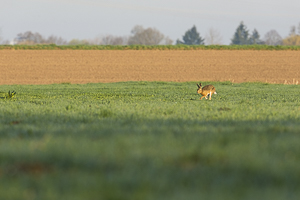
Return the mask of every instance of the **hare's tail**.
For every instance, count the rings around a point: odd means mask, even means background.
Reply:
[[[215,91],[214,94],[217,94]]]

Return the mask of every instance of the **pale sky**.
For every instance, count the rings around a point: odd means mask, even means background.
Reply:
[[[266,33],[274,28],[282,37],[286,37],[289,33],[291,25],[297,26],[300,22],[300,0],[185,0],[99,0],[0,0],[0,21],[1,37],[6,40],[12,40],[19,33],[28,31],[37,32],[46,37],[53,35],[60,36],[68,41],[72,39],[92,39],[99,36],[110,34],[116,36],[129,36],[132,28],[136,25],[141,25],[145,28],[151,27],[157,29],[166,36],[169,36],[174,42],[178,39],[182,40],[184,33],[194,25],[196,26],[200,36],[204,38],[210,28],[216,29],[221,33],[223,40],[223,44],[229,44],[237,27],[242,20],[251,33],[255,27],[263,39]]]

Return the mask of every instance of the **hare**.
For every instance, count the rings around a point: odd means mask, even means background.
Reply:
[[[202,84],[201,83],[196,85],[198,86],[197,93],[202,95],[202,97],[200,99],[201,101],[204,96],[206,100],[207,98],[208,100],[208,96],[210,101],[211,99],[212,94],[217,94],[216,91],[215,87],[212,85],[207,85],[202,88],[201,89]]]

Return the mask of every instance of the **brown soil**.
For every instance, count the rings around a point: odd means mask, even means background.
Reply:
[[[242,50],[238,51],[230,50],[176,50],[170,51],[166,50],[162,51],[156,50],[88,50],[0,50],[0,85],[7,84],[41,84],[64,83],[84,83],[134,81],[175,81],[179,82],[190,81],[221,81],[244,82],[256,82],[283,83],[296,84],[300,79],[300,51],[262,51]]]

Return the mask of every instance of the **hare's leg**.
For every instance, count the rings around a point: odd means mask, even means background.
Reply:
[[[212,92],[210,90],[209,96],[209,100],[211,100]]]
[[[203,97],[204,97],[206,96],[202,96],[200,99],[201,101]]]

